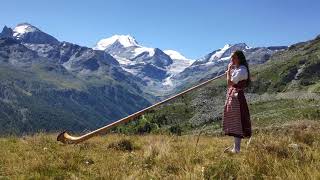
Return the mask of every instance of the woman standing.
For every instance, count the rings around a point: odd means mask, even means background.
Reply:
[[[223,130],[225,135],[234,136],[234,143],[233,147],[228,147],[225,152],[240,153],[241,138],[250,138],[252,133],[251,126],[250,115],[246,99],[244,95],[244,88],[248,86],[251,81],[249,67],[243,52],[238,50],[233,53],[231,57],[231,61],[226,72],[227,76],[227,87],[228,87],[224,109],[223,120]]]

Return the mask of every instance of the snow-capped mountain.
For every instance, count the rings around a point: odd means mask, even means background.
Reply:
[[[114,35],[114,36],[100,40],[93,49],[103,50],[107,52],[117,59],[124,69],[130,72],[137,72],[139,71],[134,71],[133,66],[138,65],[143,65],[150,64],[164,71],[169,72],[168,75],[180,72],[187,67],[192,64],[193,60],[188,59],[178,52],[173,50],[167,50],[163,51],[157,48],[146,47],[139,45],[135,38],[129,35]]]
[[[244,43],[238,43],[238,44],[231,45],[233,44],[226,44],[223,48],[216,50],[201,58],[195,61],[193,65],[208,63],[214,63],[217,61],[225,60],[229,60],[231,57],[233,51],[238,50],[246,51],[251,48]]]
[[[91,76],[108,77],[117,81],[137,87],[139,83],[143,83],[141,80],[134,77],[129,73],[123,70],[118,61],[109,54],[107,52],[73,44],[68,42],[60,42],[55,38],[32,25],[27,23],[22,23],[13,28],[4,27],[2,32],[0,34],[0,38],[9,38],[5,42],[15,41],[18,46],[19,50],[12,54],[13,57],[11,62],[20,65],[29,65],[33,62],[28,59],[37,59],[33,57],[38,57],[42,59],[47,59],[51,63],[55,63],[63,67],[67,71],[74,73],[80,76]]]
[[[18,24],[12,31],[12,36],[16,39],[24,43],[45,44],[58,44],[59,42],[57,39],[50,35],[43,32],[36,27],[28,23],[20,23],[22,24]]]
[[[190,84],[195,83],[200,80],[208,76],[208,75],[213,76],[217,75],[223,72],[226,65],[229,61],[233,51],[237,50],[241,50],[245,51],[251,48],[244,43],[237,44],[227,44],[222,48],[215,50],[208,54],[203,57],[196,60],[186,61],[191,64],[184,65],[180,72],[174,73],[163,82],[163,85],[167,86],[167,89],[173,89],[186,84]],[[176,66],[179,67],[179,64]]]
[[[256,48],[250,47],[244,43],[232,44],[225,44],[222,48],[215,50],[200,58],[195,60],[188,59],[180,53],[174,50],[162,50],[158,48],[148,47],[142,45],[133,37],[129,35],[115,35],[111,37],[102,39],[92,48],[89,48],[66,42],[60,42],[55,38],[50,35],[43,32],[38,28],[27,23],[22,23],[13,28],[4,27],[0,37],[7,37],[12,38],[21,43],[27,48],[37,53],[37,56],[47,58],[52,61],[60,63],[65,68],[69,71],[72,71],[82,75],[90,75],[94,74],[98,76],[109,74],[115,79],[125,80],[128,82],[137,82],[143,91],[157,96],[162,93],[176,90],[182,85],[193,84],[204,78],[209,78],[224,72],[233,51],[238,50],[242,50],[245,54],[250,64],[258,64],[263,63],[268,60],[273,53],[279,50],[285,49],[288,47],[258,47]]]
[[[237,44],[227,44],[222,48],[215,50],[201,58],[200,58],[195,61],[181,72],[171,77],[169,81],[171,85],[175,87],[176,89],[180,89],[179,86],[185,86],[185,84],[192,84],[196,83],[202,79],[210,78],[221,74],[225,72],[227,65],[230,61],[231,56],[233,51],[239,50],[243,51],[249,64],[261,64],[267,61],[271,56],[273,54],[278,51],[287,49],[287,46],[260,47],[254,48],[249,46],[244,43],[239,43]]]
[[[119,63],[126,65],[133,65],[141,63],[146,64],[152,64],[158,67],[163,68],[168,65],[172,63],[172,59],[166,54],[158,48],[154,48],[146,47],[139,45],[135,38],[129,35],[114,35],[114,36],[100,40],[93,49],[103,50],[107,52],[113,56],[117,59],[119,59]]]
[[[114,36],[100,40],[93,49],[103,50],[109,54],[110,54],[119,62],[121,67],[126,71],[130,73],[134,76],[141,79],[144,83],[148,84],[143,88],[153,91],[157,91],[161,90],[162,81],[169,76],[168,69],[171,64],[173,64],[173,60],[165,53],[161,50],[157,48],[146,47],[139,44],[132,36],[128,35],[114,35]]]
[[[172,50],[164,50],[163,52],[167,54],[173,61],[173,63],[167,68],[168,72],[170,75],[174,75],[179,73],[183,71],[183,70],[191,65],[194,61],[195,60],[189,59],[187,58],[180,53],[176,51]]]
[[[129,35],[114,35],[114,36],[100,40],[93,49],[103,50],[108,53],[112,55],[120,64],[123,69],[135,76],[143,80],[147,85],[145,88],[147,91],[151,91],[156,93],[158,91],[167,91],[168,89],[173,87],[170,81],[171,77],[181,72],[186,68],[190,66],[194,61],[189,59],[185,57],[180,53],[176,51],[172,50],[168,50],[162,51],[161,49],[157,48],[146,47],[139,44],[136,39]]]
[[[165,50],[163,51],[157,48],[153,48],[141,46],[136,40],[136,39],[129,35],[116,35],[109,38],[100,40],[94,48],[95,49],[103,50],[113,56],[124,70],[141,79],[147,84],[144,88],[147,91],[155,93],[165,91],[167,92],[172,91],[179,86],[196,82],[202,79],[217,75],[223,73],[230,60],[232,53],[236,50],[242,50],[245,54],[250,64],[257,64],[264,63],[275,52],[286,48],[288,47],[263,47],[253,48],[244,43],[231,44],[227,44],[222,48],[215,50],[199,59],[195,60],[188,59],[180,53],[174,50]]]

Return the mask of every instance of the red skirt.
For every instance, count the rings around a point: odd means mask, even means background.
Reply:
[[[251,137],[252,133],[251,126],[250,115],[247,103],[244,95],[244,91],[241,89],[233,87],[230,87],[227,92],[225,104],[224,106],[223,123],[222,122],[224,134],[227,135],[243,138],[247,138]]]

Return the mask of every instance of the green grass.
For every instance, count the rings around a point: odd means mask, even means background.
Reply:
[[[0,138],[0,178],[9,179],[127,179],[247,179],[272,179],[276,178],[285,179],[320,179],[320,123],[315,121],[300,121],[287,127],[284,132],[273,129],[254,133],[253,139],[247,149],[244,140],[242,144],[242,152],[237,155],[226,154],[222,152],[224,148],[232,143],[232,137],[212,136],[196,136],[190,135],[180,136],[158,135],[133,135],[129,136],[118,134],[113,134],[101,137],[96,137],[78,145],[64,145],[55,141],[55,135],[39,134],[33,136]]]
[[[280,99],[278,100],[266,101],[262,101],[249,105],[250,112],[253,123],[253,125],[257,127],[261,127],[273,125],[280,125],[288,122],[297,120],[301,119],[316,120],[320,121],[320,105],[319,107],[320,102],[316,100],[312,99],[301,100],[291,99]]]
[[[194,115],[194,110],[190,104],[191,98],[190,96],[184,96],[183,98],[179,98],[170,104],[166,104],[149,111],[142,116],[133,121],[117,127],[113,130],[116,132],[128,134],[134,134],[153,133],[160,134],[166,133],[181,134],[181,132],[186,132],[191,130],[192,128],[191,124],[187,121]]]
[[[207,121],[199,125],[195,125],[189,122],[189,119],[193,117],[197,113],[197,109],[193,108],[191,104],[191,100],[192,94],[183,98],[178,99],[171,104],[159,107],[154,110],[148,112],[141,117],[133,121],[120,126],[114,129],[114,132],[118,132],[128,134],[141,134],[145,133],[162,134],[189,134],[199,130],[205,125],[206,126],[205,131],[212,131],[219,130],[222,118],[220,115],[214,119]],[[273,126],[278,126],[298,120],[305,120],[320,121],[320,100],[315,99],[312,97],[304,99],[298,99],[295,97],[282,97],[284,98],[276,99],[272,98],[269,100],[256,101],[252,102],[248,101],[248,103],[252,124],[254,128]],[[223,107],[218,106],[217,108],[220,108],[220,111],[223,111]],[[269,96],[272,97],[271,93]],[[212,93],[213,91],[208,92]]]

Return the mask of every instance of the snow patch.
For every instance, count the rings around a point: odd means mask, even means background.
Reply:
[[[111,55],[120,63],[118,64],[125,65],[130,65],[135,64],[135,62],[125,58],[117,56],[118,55]]]
[[[100,40],[93,49],[98,50],[104,50],[108,47],[115,43],[115,42],[119,42],[122,46],[126,48],[128,47],[135,46],[139,46],[138,43],[132,36],[128,35],[114,35],[114,36]]]
[[[224,61],[232,59],[231,58],[231,56],[226,56],[228,57],[224,57],[218,60],[219,61]]]
[[[154,56],[155,52],[155,49],[154,48],[140,47],[135,49],[134,50],[134,55],[135,57],[145,52],[146,52],[150,55],[148,56]]]
[[[222,56],[231,46],[230,44],[226,44],[223,48],[219,50],[211,56],[209,61],[220,59]]]
[[[195,61],[193,60],[173,60],[173,62],[170,66],[169,65],[167,69],[168,73],[173,74],[177,74],[181,72],[188,67],[192,65],[191,64]]]
[[[165,86],[171,86],[172,87],[174,85],[171,79],[173,77],[171,76],[168,77],[163,80],[163,81],[162,85]]]
[[[170,56],[171,59],[184,60],[189,60],[185,57],[180,53],[176,51],[172,50],[164,50],[163,52],[169,56]]]
[[[17,39],[21,38],[22,35],[27,33],[32,32],[38,31],[38,29],[31,25],[27,23],[22,23],[24,24],[18,24],[13,30],[13,36],[17,38]]]

